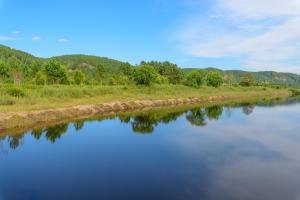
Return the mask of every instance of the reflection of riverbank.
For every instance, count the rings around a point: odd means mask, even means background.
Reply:
[[[239,94],[223,96],[209,96],[194,98],[175,99],[157,100],[132,101],[128,102],[107,103],[96,105],[92,105],[78,106],[67,108],[48,110],[26,112],[6,113],[0,113],[0,134],[4,132],[10,132],[11,129],[29,129],[33,127],[40,127],[42,123],[47,126],[48,124],[59,123],[64,121],[68,121],[76,119],[83,119],[90,118],[95,116],[104,115],[121,112],[129,112],[137,110],[166,107],[170,107],[186,105],[203,105],[201,106],[209,105],[231,103],[237,103],[253,101],[257,101],[257,99],[268,98],[277,98],[289,96],[291,94],[286,91],[280,91],[276,92],[266,92],[258,93],[247,96]]]
[[[100,122],[106,120],[118,120],[123,123],[128,124],[131,126],[133,132],[140,134],[150,134],[154,132],[156,127],[160,124],[168,124],[175,121],[182,116],[192,125],[202,127],[207,125],[211,120],[219,120],[223,114],[230,118],[231,116],[231,110],[234,108],[241,108],[242,112],[245,116],[251,115],[254,111],[256,106],[264,106],[266,107],[280,105],[287,105],[299,102],[299,97],[292,97],[287,99],[267,100],[249,103],[233,104],[224,106],[222,105],[218,105],[203,107],[196,107],[194,106],[170,109],[165,109],[149,110],[148,112],[120,113],[120,114],[86,120],[78,120],[74,122],[64,123],[43,128],[38,128],[29,132],[25,132],[13,135],[3,135],[0,140],[7,140],[9,144],[10,148],[14,149],[18,147],[26,134],[31,134],[34,138],[38,140],[44,137],[50,142],[54,143],[64,135],[72,125],[76,131],[80,131],[83,128],[86,121],[98,121]]]

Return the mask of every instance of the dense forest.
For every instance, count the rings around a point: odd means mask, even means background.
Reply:
[[[183,84],[194,87],[205,85],[217,87],[223,84],[232,85],[238,84],[243,86],[254,85],[277,85],[293,87],[300,86],[300,76],[295,74],[288,73],[268,72],[250,72],[234,70],[228,71],[224,71],[212,68],[202,69],[184,69],[170,62],[158,62],[154,61],[148,62],[143,61],[139,64],[134,66],[128,63],[103,57],[84,55],[67,55],[49,58],[39,58],[27,53],[4,46],[0,44],[0,84],[20,84],[24,83],[41,85],[52,84],[75,84],[79,85],[83,84],[92,85],[96,84],[107,85],[116,85],[135,84],[140,85],[163,84]]]

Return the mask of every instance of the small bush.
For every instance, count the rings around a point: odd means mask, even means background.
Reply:
[[[46,85],[47,81],[47,77],[46,76],[43,72],[40,71],[36,73],[35,78],[35,83],[38,85]]]
[[[208,73],[207,78],[207,85],[209,86],[216,87],[220,87],[223,83],[223,78],[219,72],[216,71],[212,71]]]
[[[108,84],[111,86],[117,85],[117,81],[114,77],[110,77],[108,81]]]
[[[83,83],[85,79],[85,74],[79,70],[76,70],[76,71],[74,75],[74,81],[76,85],[79,85],[83,84]]]
[[[20,88],[12,87],[8,88],[7,87],[6,91],[9,95],[15,97],[19,97],[17,98],[23,97],[25,96],[25,92]]]
[[[185,81],[185,85],[197,88],[205,84],[206,74],[207,76],[207,71],[203,70],[194,70],[188,74]]]
[[[164,76],[160,75],[159,74],[156,78],[155,82],[158,84],[168,84],[169,82],[168,78]]]

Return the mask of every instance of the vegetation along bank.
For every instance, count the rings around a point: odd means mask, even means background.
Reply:
[[[50,59],[38,58],[24,52],[13,49],[0,45],[0,129],[41,122],[75,117],[84,117],[95,115],[150,107],[171,106],[183,104],[212,102],[217,102],[229,99],[236,100],[257,97],[275,97],[291,95],[290,88],[297,92],[298,75],[278,73],[273,73],[265,78],[254,73],[246,72],[227,72],[212,68],[204,69],[184,69],[170,62],[144,61],[137,65],[132,65],[128,63],[100,57],[80,55],[71,55],[49,58]],[[294,77],[290,79],[286,77]]]

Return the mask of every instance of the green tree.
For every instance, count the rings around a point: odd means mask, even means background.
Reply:
[[[9,69],[6,64],[2,61],[0,61],[0,83],[4,82],[5,79],[9,77]]]
[[[121,74],[126,76],[131,77],[133,75],[134,69],[129,63],[122,63],[120,67],[120,70]]]
[[[12,77],[14,82],[14,84],[20,84],[22,80],[23,76],[22,73],[21,64],[19,60],[15,57],[14,56],[10,58],[8,62],[9,63],[10,71]]]
[[[47,78],[45,74],[41,71],[40,71],[36,73],[35,77],[35,81],[37,85],[46,85],[47,81]]]
[[[141,65],[148,65],[153,67],[157,72],[159,74],[162,76],[165,76],[170,84],[178,84],[183,80],[184,76],[183,70],[178,67],[177,65],[167,61],[163,62],[159,62],[155,61],[147,62],[143,61],[142,60]]]
[[[179,84],[182,80],[184,77],[183,71],[175,64],[171,63],[166,61],[161,64],[160,63],[159,70],[159,74],[168,78],[168,82],[172,84]]]
[[[66,68],[64,67],[54,60],[50,60],[46,65],[45,68],[46,76],[47,74],[48,83],[53,84],[68,84],[68,74]]]
[[[223,78],[221,74],[219,72],[215,71],[210,71],[207,75],[207,79],[206,81],[208,86],[216,87],[220,87],[223,83]]]
[[[244,74],[244,75],[241,82],[240,83],[241,86],[251,86],[255,84],[255,80],[254,76],[250,73],[248,73]]]
[[[186,76],[185,85],[198,88],[199,87],[205,84],[206,77],[207,75],[207,71],[205,70],[194,70],[191,72]]]
[[[135,81],[137,85],[144,85],[148,86],[155,82],[157,75],[157,74],[154,68],[148,65],[144,65],[135,69],[134,74],[134,81]]]
[[[75,74],[74,75],[74,80],[75,84],[80,85],[84,82],[85,76],[83,72],[79,70],[76,70]]]
[[[0,76],[3,77],[9,77],[9,69],[6,64],[2,61],[0,61]]]
[[[102,64],[98,64],[97,66],[96,64],[96,81],[97,79],[99,83],[102,83],[104,77],[106,72],[106,70]]]

